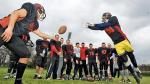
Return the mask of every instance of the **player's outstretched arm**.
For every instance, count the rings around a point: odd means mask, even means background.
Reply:
[[[42,38],[47,39],[54,39],[54,36],[51,36],[44,33],[38,29],[34,31],[33,32],[33,33]]]
[[[108,27],[112,25],[108,22],[106,23],[94,24],[92,24],[88,23],[87,26],[89,29],[94,30],[103,30]]]

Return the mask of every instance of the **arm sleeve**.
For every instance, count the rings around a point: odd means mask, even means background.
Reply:
[[[112,25],[108,22],[104,23],[96,24],[93,25],[95,26],[97,30],[103,30],[108,27]]]

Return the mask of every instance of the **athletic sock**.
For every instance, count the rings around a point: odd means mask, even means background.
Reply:
[[[22,82],[22,77],[24,73],[25,69],[27,65],[28,64],[18,63],[17,70],[16,79],[15,80],[15,84],[21,84]]]

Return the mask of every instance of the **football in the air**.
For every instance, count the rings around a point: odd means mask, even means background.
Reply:
[[[58,33],[60,34],[64,34],[67,30],[67,26],[65,25],[63,25],[59,27]]]

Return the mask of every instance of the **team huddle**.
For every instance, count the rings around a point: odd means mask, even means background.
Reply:
[[[69,39],[68,39],[64,45],[63,40],[63,38],[59,39],[59,35],[51,36],[46,34],[39,30],[39,25],[38,20],[42,21],[42,20],[46,18],[46,15],[44,7],[40,4],[24,3],[21,8],[14,11],[10,14],[4,18],[0,19],[0,46],[4,45],[6,47],[13,53],[13,57],[16,62],[14,63],[10,63],[11,66],[16,66],[15,69],[16,75],[15,83],[13,84],[23,84],[22,79],[25,70],[28,62],[31,55],[31,53],[27,47],[28,46],[33,46],[33,45],[32,41],[27,41],[30,37],[28,33],[32,32],[43,39],[36,40],[36,50],[37,54],[36,65],[36,74],[34,75],[34,79],[39,79],[43,78],[41,77],[46,61],[46,57],[48,52],[50,52],[50,63],[47,72],[46,77],[45,77],[47,80],[52,78],[55,79],[59,79],[68,80],[72,79],[75,80],[79,79],[92,80],[105,80],[110,78],[115,77],[116,71],[120,71],[120,74],[123,74],[126,69],[132,74],[137,83],[138,84],[140,84],[141,74],[140,70],[138,68],[137,63],[135,57],[133,53],[134,49],[133,49],[129,40],[126,35],[122,32],[119,22],[116,16],[112,16],[112,14],[108,12],[104,13],[102,16],[102,23],[98,24],[94,24],[88,23],[86,24],[87,28],[87,29],[96,30],[104,30],[107,34],[112,40],[114,44],[114,49],[113,47],[112,49],[110,44],[106,45],[106,43],[102,43],[100,47],[93,48],[93,44],[89,44],[89,47],[85,47],[85,43],[76,43],[75,47],[74,48]],[[60,35],[64,33],[65,33],[66,29],[61,28],[59,33]],[[127,80],[129,81],[127,76],[126,75],[126,79],[122,78],[122,79],[126,81]],[[113,66],[118,64],[118,68]],[[71,76],[71,71],[73,71],[73,76]],[[109,65],[110,69],[108,71],[108,67]],[[63,73],[66,72],[66,74]],[[94,75],[93,73],[94,70]]]

